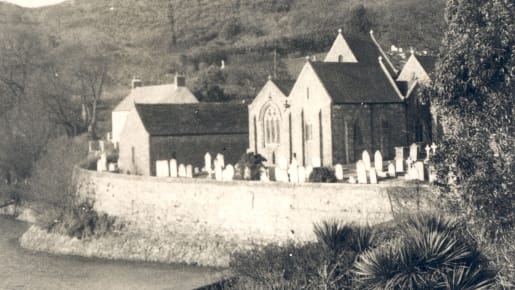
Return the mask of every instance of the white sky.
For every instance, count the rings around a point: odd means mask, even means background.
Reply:
[[[56,4],[62,2],[67,1],[65,0],[0,0],[1,1],[5,2],[9,2],[25,7],[38,7]]]

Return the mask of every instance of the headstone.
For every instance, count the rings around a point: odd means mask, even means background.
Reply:
[[[298,167],[298,182],[301,183],[301,184],[306,182],[306,174],[305,174],[306,172],[304,167],[303,166],[299,166],[301,167]]]
[[[375,169],[376,168],[373,168],[369,170],[370,182],[370,184],[377,184],[378,180],[377,182],[377,173]]]
[[[293,161],[292,164],[288,170],[289,177],[289,181],[292,183],[298,183],[299,178],[298,177],[298,168],[297,166],[293,166]]]
[[[204,157],[204,162],[205,162],[204,166],[205,170],[208,174],[208,176],[210,176],[212,172],[212,158],[210,154],[211,153],[206,153]]]
[[[418,159],[418,148],[417,144],[413,143],[410,147],[410,152],[409,157],[412,159],[410,160],[417,161]]]
[[[250,180],[251,178],[251,171],[249,167],[247,166],[245,166],[244,170],[243,179],[246,180]]]
[[[396,159],[395,162],[395,168],[397,173],[401,173],[404,172],[404,160],[400,159]]]
[[[382,172],[383,170],[383,159],[382,155],[380,151],[376,151],[374,155],[374,166],[377,172]]]
[[[425,162],[428,162],[430,158],[430,155],[431,147],[428,145],[427,144],[425,148],[426,154]]]
[[[349,183],[352,184],[356,184],[357,182],[355,177],[354,176],[350,176],[348,180]]]
[[[223,181],[233,181],[234,177],[234,167],[230,164],[226,166],[226,167],[223,171]]]
[[[100,156],[100,158],[97,162],[97,171],[102,172],[107,171],[107,165],[108,167],[107,160],[107,155],[106,153],[102,153]]]
[[[437,172],[434,167],[435,166],[430,165],[429,167],[428,165],[428,175],[429,183],[434,183],[436,181],[437,177]]]
[[[431,148],[433,155],[436,154],[436,150],[438,146],[434,143],[432,143]]]
[[[309,166],[308,165],[305,169],[306,180],[309,181],[309,178],[311,174],[313,171],[313,167]]]
[[[417,174],[417,179],[420,181],[425,181],[424,170],[424,163],[420,161],[419,161],[415,163],[415,167]]]
[[[105,152],[106,150],[105,141],[101,140],[99,142],[99,148],[101,152]]]
[[[222,167],[217,160],[216,162],[215,160],[215,179],[218,181],[223,181],[223,172]]]
[[[181,177],[186,177],[186,168],[184,164],[180,164],[178,168],[178,176]]]
[[[225,168],[225,162],[224,155],[220,153],[218,153],[216,159],[217,160],[219,165],[220,165],[222,169]]]
[[[335,167],[335,174],[336,178],[338,181],[342,181],[344,177],[343,168],[344,167],[340,164],[336,164]]]
[[[168,177],[170,176],[169,171],[169,165],[168,160],[159,160],[157,161],[156,162],[156,176],[159,177]]]
[[[286,158],[282,156],[281,155],[278,159],[278,164],[279,168],[283,170],[287,170],[288,166],[288,162]]]
[[[267,170],[265,168],[261,168],[260,171],[260,181],[264,182],[268,182],[270,181]]]
[[[396,169],[394,164],[390,163],[389,162],[388,169],[388,175],[391,177],[396,177]]]
[[[313,157],[312,160],[312,166],[316,168],[316,167],[320,167],[322,166],[321,161],[322,160],[318,157]]]
[[[290,167],[296,167],[298,166],[298,162],[296,158],[294,157],[293,157],[291,162]]]
[[[193,168],[191,164],[188,164],[186,167],[186,177],[188,178],[192,178],[193,176]]]
[[[395,147],[395,160],[404,160],[404,147]]]
[[[193,175],[197,175],[201,172],[200,171],[198,167],[194,167],[193,173],[195,174]]]
[[[178,177],[178,173],[177,162],[175,159],[171,159],[170,162],[170,177],[174,177],[174,178]]]
[[[359,160],[356,165],[357,169],[358,181],[358,183],[362,184],[366,184],[367,182],[367,176],[366,172],[367,170],[365,166],[365,163],[361,160]]]
[[[108,168],[109,172],[114,172],[118,170],[117,163],[109,163]]]
[[[364,152],[363,150],[362,156],[362,160],[364,164],[366,170],[369,170],[371,167],[371,162],[369,153],[365,150]]]

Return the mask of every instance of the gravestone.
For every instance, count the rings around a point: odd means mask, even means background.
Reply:
[[[430,154],[431,148],[429,145],[426,145],[425,149],[426,153],[425,163],[426,161],[426,163],[428,162],[430,158]]]
[[[350,176],[348,180],[348,183],[352,184],[356,184],[357,182],[355,177],[354,176]]]
[[[210,154],[211,153],[206,153],[204,157],[205,164],[204,165],[205,170],[208,174],[208,176],[210,176],[212,172],[212,158]]]
[[[251,171],[249,167],[247,166],[244,167],[243,179],[246,180],[250,180],[251,178]]]
[[[157,161],[156,162],[156,176],[159,177],[169,177],[169,165],[168,160],[159,160]]]
[[[358,177],[358,183],[363,184],[367,184],[367,172],[366,174],[367,168],[366,170],[365,163],[361,160],[359,160],[356,164],[357,173]]]
[[[401,173],[404,172],[404,148],[402,147],[395,147],[395,165],[396,171],[397,173]]]
[[[234,171],[235,173],[234,167],[230,164],[226,166],[226,167],[223,171],[223,180],[226,181],[233,181],[234,177]]]
[[[118,170],[117,163],[110,163],[109,162],[108,167],[109,172],[114,172]]]
[[[298,166],[298,162],[296,158],[294,157],[293,156],[290,166],[292,167],[296,167]]]
[[[430,165],[429,167],[428,165],[428,178],[429,183],[434,183],[436,181],[437,177],[437,172],[434,166]]]
[[[416,161],[418,160],[418,148],[417,144],[413,143],[410,147],[410,152],[409,156],[411,160]]]
[[[178,173],[177,162],[175,159],[171,159],[173,160],[170,160],[170,176],[175,178],[178,177]]]
[[[424,163],[420,161],[419,161],[415,163],[415,167],[414,165],[417,175],[417,179],[420,181],[425,181],[424,168]]]
[[[221,166],[218,161],[217,159],[215,162],[215,179],[218,181],[223,181],[223,170]]]
[[[193,171],[194,175],[198,175],[200,172],[199,168],[197,167],[195,167]]]
[[[374,166],[377,172],[383,172],[383,159],[382,155],[380,151],[376,151],[374,155]]]
[[[301,167],[298,167],[298,182],[301,183],[301,184],[306,182],[306,172],[304,167],[303,166],[299,166]]]
[[[320,167],[322,166],[321,161],[322,160],[318,157],[313,157],[312,160],[312,166],[316,168],[316,167]]]
[[[294,163],[292,161],[292,164],[288,170],[289,177],[289,181],[292,183],[298,183],[299,178],[298,177],[298,168],[297,166],[293,166]]]
[[[186,177],[186,168],[184,164],[180,164],[178,168],[178,176],[181,177]]]
[[[309,178],[312,172],[313,172],[313,168],[312,166],[308,166],[305,168],[306,180],[309,181]]]
[[[264,182],[268,182],[270,181],[267,170],[265,168],[261,168],[260,171],[260,181]]]
[[[105,152],[106,150],[105,141],[101,140],[97,142],[99,142],[99,148],[100,152]]]
[[[340,164],[336,164],[335,167],[335,174],[336,178],[338,181],[342,181],[344,177],[343,168],[344,167]]]
[[[389,162],[388,169],[388,175],[391,177],[396,177],[396,169],[394,164],[390,163]]]
[[[188,164],[186,167],[186,177],[188,178],[192,178],[193,176],[193,168],[191,164]]]
[[[369,171],[370,180],[370,184],[376,184],[378,183],[377,178],[377,173],[375,169],[376,168],[371,168]]]
[[[107,171],[107,155],[104,153],[102,153],[99,160],[97,162],[97,171],[102,172]]]
[[[366,170],[369,170],[371,167],[371,163],[370,156],[368,152],[368,151],[364,150],[366,151],[363,151],[362,156],[362,160],[364,164]]]
[[[436,150],[438,146],[434,143],[432,143],[431,148],[433,155],[436,154]]]
[[[224,155],[220,153],[218,153],[216,159],[218,162],[218,164],[223,168],[221,169],[225,168],[225,162]]]

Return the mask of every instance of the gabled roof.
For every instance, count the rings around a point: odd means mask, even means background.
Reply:
[[[195,104],[136,104],[136,109],[147,132],[152,136],[170,136],[193,135],[226,134],[243,134],[248,133],[248,110],[247,105],[243,104],[225,103],[199,103]]]
[[[315,62],[310,63],[318,77],[326,89],[332,99],[334,104],[357,103],[387,103],[404,102],[397,93],[385,72],[381,67],[376,58],[375,63],[337,63]]]
[[[382,56],[378,48],[368,34],[362,34],[364,35],[359,35],[345,35],[344,37],[349,47],[354,55],[357,59],[358,63],[372,64],[377,64],[377,60],[379,56]]]
[[[135,103],[140,104],[174,104],[195,103],[199,102],[187,87],[178,87],[174,84],[164,84],[166,85],[161,85],[138,87],[131,90],[130,94],[117,105],[113,111],[131,111]]]
[[[417,55],[416,58],[422,66],[428,75],[432,75],[434,72],[436,66],[437,58],[436,56],[421,55]]]
[[[291,80],[276,80],[272,79],[271,81],[278,87],[285,96],[288,96],[295,83],[295,81]]]

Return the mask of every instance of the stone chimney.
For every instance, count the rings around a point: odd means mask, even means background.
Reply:
[[[133,78],[131,82],[131,89],[137,89],[135,88],[143,86],[142,80],[141,80],[137,78]]]
[[[186,79],[185,75],[177,73],[175,77],[175,83],[176,87],[185,87],[186,85]]]

